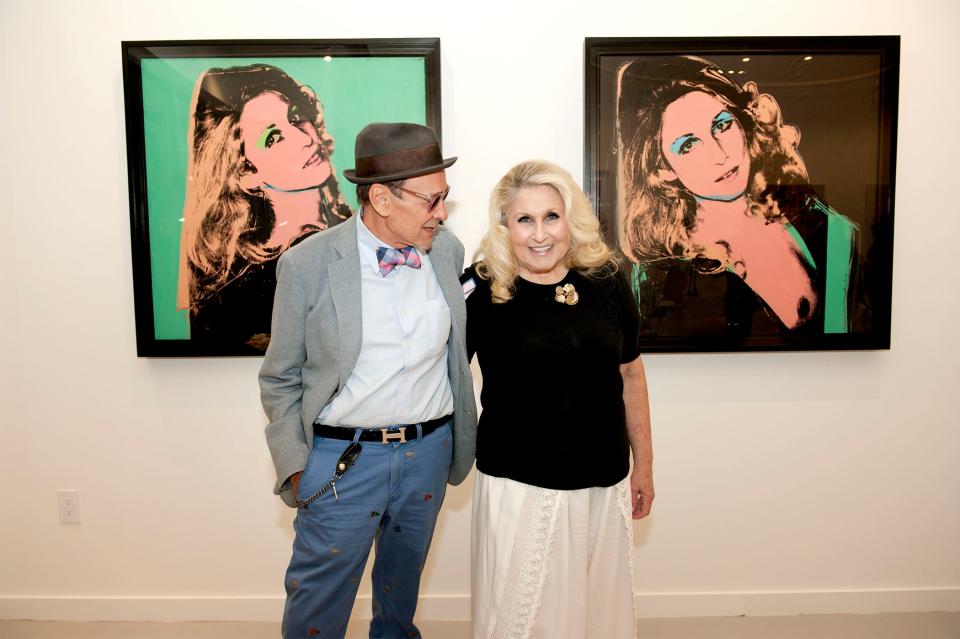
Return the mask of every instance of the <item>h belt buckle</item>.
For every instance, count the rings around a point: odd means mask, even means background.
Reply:
[[[406,426],[399,428],[397,432],[390,433],[388,428],[381,428],[380,430],[382,434],[382,444],[387,444],[393,441],[397,441],[400,443],[406,443],[405,432]]]

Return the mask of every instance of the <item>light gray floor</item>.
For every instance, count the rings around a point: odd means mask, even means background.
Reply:
[[[643,619],[638,622],[638,639],[960,639],[960,613],[900,613],[871,615],[808,615],[785,617],[738,617],[671,619]],[[0,621],[0,639],[276,639],[279,635],[279,623],[200,622],[178,623]],[[469,622],[422,622],[419,627],[426,639],[470,639]],[[348,629],[347,639],[366,639],[367,623],[355,622]]]

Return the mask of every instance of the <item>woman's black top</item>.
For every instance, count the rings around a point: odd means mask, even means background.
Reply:
[[[567,490],[613,486],[629,473],[629,443],[626,430],[622,380],[619,366],[638,357],[638,314],[635,300],[625,279],[619,273],[589,278],[572,269],[559,283],[541,286],[518,277],[513,298],[505,303],[493,303],[489,281],[481,278],[471,266],[461,279],[468,291],[470,279],[477,285],[466,301],[468,313],[467,341],[469,357],[477,355],[483,378],[481,397],[482,410],[477,435],[477,466],[484,473],[546,488]],[[573,305],[556,301],[556,287],[572,283],[580,299]]]

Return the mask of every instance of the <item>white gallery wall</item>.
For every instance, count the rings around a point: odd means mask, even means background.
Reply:
[[[776,3],[755,1],[615,2],[401,2],[105,1],[0,0],[0,212],[0,618],[280,619],[283,574],[292,541],[291,514],[271,492],[273,472],[265,444],[256,377],[259,359],[137,359],[135,345],[120,40],[390,37],[441,37],[444,152],[461,158],[447,174],[452,187],[449,225],[473,251],[484,228],[488,190],[509,165],[530,157],[549,158],[582,176],[584,36],[902,35],[891,351],[869,352],[647,355],[654,427],[657,493],[653,516],[636,526],[636,588],[641,615],[761,614],[877,610],[960,610],[960,327],[960,207],[957,202],[960,95],[957,78],[959,8],[950,0]],[[424,617],[465,619],[469,614],[469,523],[472,480],[449,491],[422,589]],[[82,524],[59,525],[56,492],[67,487],[80,490]],[[352,166],[352,141],[338,140],[337,166]],[[370,615],[366,599],[354,614]]]

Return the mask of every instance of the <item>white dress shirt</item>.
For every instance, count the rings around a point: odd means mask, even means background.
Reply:
[[[388,245],[375,237],[363,222],[362,211],[357,222],[357,238],[361,264],[362,310],[362,346],[358,361],[343,387],[320,412],[316,422],[329,425],[373,428],[394,424],[410,424],[429,420],[453,413],[453,399],[448,377],[447,344],[451,326],[450,311],[441,291],[428,254],[420,250],[421,269],[404,266],[397,267],[385,277],[380,274],[376,252],[378,247]]]

